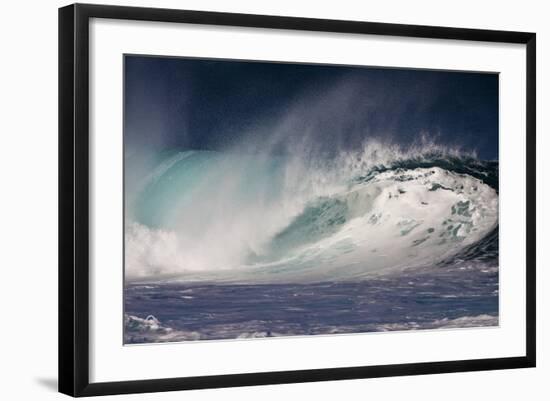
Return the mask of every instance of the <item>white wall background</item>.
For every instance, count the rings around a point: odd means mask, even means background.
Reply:
[[[69,3],[55,0],[3,3],[0,27],[1,32],[0,91],[1,106],[0,129],[0,245],[2,279],[0,285],[0,398],[7,400],[40,400],[61,399],[66,397],[56,393],[57,357],[57,8]],[[280,15],[511,30],[536,31],[538,44],[538,125],[538,340],[538,367],[533,369],[391,378],[187,392],[123,396],[127,399],[172,400],[184,398],[191,400],[273,400],[306,398],[319,400],[350,399],[464,400],[469,399],[515,400],[519,399],[546,400],[550,398],[550,350],[548,346],[550,298],[544,291],[550,283],[550,277],[544,269],[550,258],[548,246],[550,215],[543,207],[550,197],[546,176],[550,171],[550,161],[543,158],[550,149],[550,140],[545,135],[549,128],[550,120],[545,112],[550,104],[550,82],[545,70],[550,68],[550,26],[545,1],[529,0],[508,2],[492,0],[465,0],[450,2],[432,0],[368,1],[356,2],[345,0],[326,2],[299,0],[256,1],[250,0],[193,0],[123,1],[107,0],[112,4],[210,10]]]

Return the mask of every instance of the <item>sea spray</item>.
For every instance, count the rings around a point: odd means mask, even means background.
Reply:
[[[125,242],[126,257],[125,274],[128,280],[150,281],[171,279],[258,282],[294,282],[348,280],[405,267],[431,265],[453,257],[493,232],[498,224],[498,163],[479,161],[474,155],[426,142],[406,148],[370,141],[360,151],[340,153],[331,158],[300,158],[299,154],[279,155],[241,155],[231,152],[187,151],[165,155],[127,202]]]

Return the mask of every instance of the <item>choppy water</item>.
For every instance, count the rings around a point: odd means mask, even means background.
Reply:
[[[378,331],[490,326],[498,325],[498,162],[459,156],[440,149],[415,149],[404,152],[378,143],[355,153],[343,154],[337,159],[312,161],[302,156],[297,158],[196,151],[176,152],[160,157],[158,166],[126,197],[125,256],[125,343],[132,343],[368,332]]]
[[[125,342],[130,343],[226,339],[279,336],[348,333],[437,328],[494,326],[498,324],[498,269],[487,264],[476,262],[406,271],[399,274],[381,276],[358,282],[345,283],[226,285],[206,284],[172,284],[128,285],[125,294],[126,321]]]

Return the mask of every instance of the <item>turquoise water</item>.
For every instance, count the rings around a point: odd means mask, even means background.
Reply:
[[[322,160],[196,151],[161,153],[148,175],[136,181],[126,198],[125,261],[125,343],[131,343],[350,333],[401,330],[498,326],[498,162],[479,161],[475,158],[425,152],[404,155],[379,147],[360,156],[353,154],[338,159]]]

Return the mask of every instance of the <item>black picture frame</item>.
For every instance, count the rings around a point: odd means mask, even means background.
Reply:
[[[535,201],[536,59],[536,37],[533,33],[394,24],[211,12],[96,5],[76,4],[59,8],[59,391],[72,396],[88,396],[242,386],[411,375],[535,367],[536,361],[536,279],[535,242],[536,230]],[[387,365],[221,375],[95,383],[89,382],[89,184],[89,70],[89,22],[91,18],[152,21],[213,25],[395,36],[524,44],[526,48],[526,147],[527,152],[526,231],[526,351],[525,356],[515,357]]]

